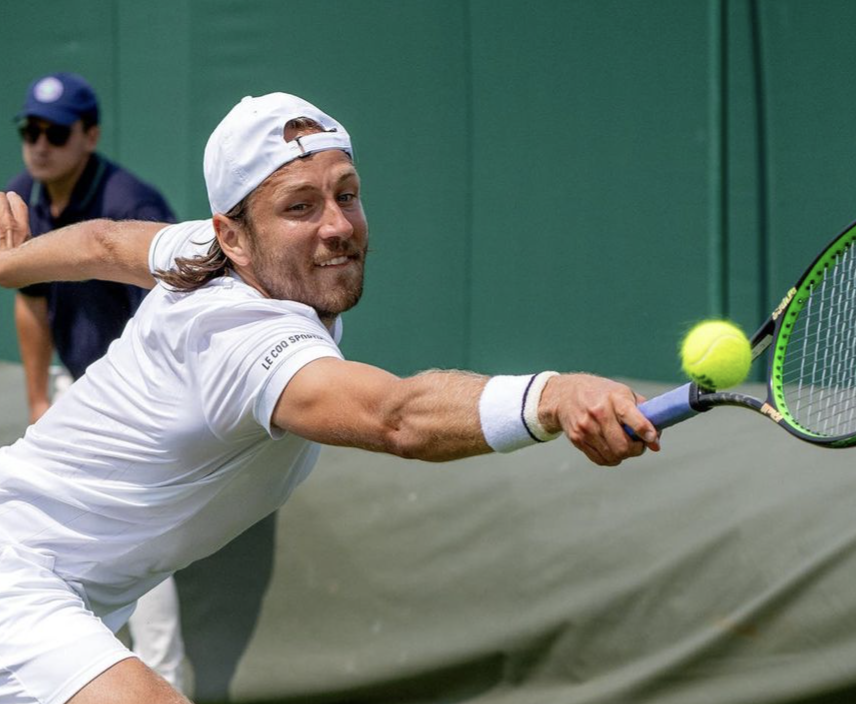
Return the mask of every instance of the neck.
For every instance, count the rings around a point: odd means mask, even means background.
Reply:
[[[256,277],[251,268],[233,264],[232,271],[241,281],[255,289],[265,298],[273,298],[270,294]],[[318,313],[320,322],[327,328],[328,332],[332,333],[338,314],[331,314],[327,315],[319,313],[316,308],[316,313]]]
[[[50,209],[53,217],[59,217],[68,205],[75,187],[88,163],[89,159],[85,159],[72,172],[63,177],[43,184],[47,191],[50,198]]]

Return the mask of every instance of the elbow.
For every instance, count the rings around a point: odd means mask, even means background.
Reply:
[[[114,234],[111,230],[110,225],[112,221],[104,219],[96,219],[88,222],[92,228],[92,236],[86,240],[90,248],[90,252],[92,260],[113,262],[118,258],[117,251],[117,244],[115,240]]]
[[[410,460],[416,460],[424,462],[429,462],[440,463],[455,459],[455,456],[445,456],[432,450],[432,449],[421,444],[403,443],[399,443],[389,448],[386,452],[395,456],[401,459]]]
[[[88,274],[85,278],[94,278],[139,286],[150,290],[154,286],[155,280],[149,273],[147,264],[148,242],[136,221],[117,221],[105,219],[86,222],[93,225],[87,240],[87,249],[82,258],[81,269]],[[141,265],[141,257],[146,266]],[[160,224],[150,223],[156,227]]]
[[[429,437],[413,430],[399,427],[389,429],[385,435],[384,444],[382,451],[403,459],[438,463],[458,459],[469,454],[469,452],[462,453],[459,448],[453,447],[449,442],[439,438]]]
[[[422,444],[415,435],[398,426],[393,425],[386,428],[383,434],[381,451],[388,454],[404,459],[412,460],[414,459],[419,460],[424,459],[425,449]]]
[[[76,247],[69,258],[70,270],[74,272],[73,280],[83,280],[92,278],[103,279],[105,270],[113,265],[116,255],[116,244],[110,228],[112,221],[104,219],[94,219],[72,227],[81,228],[76,234],[75,243]],[[80,235],[85,232],[85,236]]]

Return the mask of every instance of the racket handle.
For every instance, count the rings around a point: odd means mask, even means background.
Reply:
[[[695,409],[693,403],[696,393],[696,387],[691,382],[646,401],[639,406],[639,410],[651,421],[659,431],[697,415],[703,411]],[[625,430],[635,439],[635,433],[625,426]]]

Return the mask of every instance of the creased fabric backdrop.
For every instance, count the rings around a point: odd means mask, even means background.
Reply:
[[[353,451],[325,448],[318,469],[280,514],[274,574],[255,635],[231,685],[236,699],[327,702],[476,702],[486,704],[754,704],[856,702],[856,451],[825,451],[799,443],[759,416],[737,409],[720,409],[667,432],[661,453],[611,469],[597,469],[562,441],[516,453],[440,465],[414,463]]]
[[[277,516],[242,538],[241,549],[227,549],[212,568],[191,567],[179,578],[185,626],[200,701],[441,704],[825,704],[856,701],[856,450],[819,450],[794,440],[759,415],[737,409],[717,409],[666,432],[662,451],[612,469],[596,468],[562,440],[512,454],[434,465],[326,447],[316,470]],[[18,367],[3,364],[0,377],[7,401],[0,424],[6,442],[18,431],[16,400],[23,398]],[[641,383],[638,390],[650,394],[664,387]]]

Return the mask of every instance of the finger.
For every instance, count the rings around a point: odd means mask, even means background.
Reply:
[[[604,459],[604,463],[610,466],[616,465],[625,459],[641,456],[648,447],[657,452],[659,448],[655,434],[654,442],[646,443],[636,437],[632,437],[627,433],[628,428],[623,424],[617,411],[615,415],[600,426],[598,434],[593,434],[587,439]]]
[[[0,192],[0,249],[6,249],[10,247],[10,243],[14,238],[14,217],[9,199],[6,194]]]
[[[591,448],[591,454],[587,455],[597,464],[602,467],[615,467],[621,464],[622,459],[612,454],[605,455],[605,454],[595,448]]]
[[[10,204],[6,193],[0,191],[0,238],[5,240],[8,228],[11,227],[12,219],[13,218]]]
[[[8,192],[7,197],[13,220],[13,226],[12,230],[13,240],[11,243],[7,242],[7,246],[18,246],[30,236],[29,223],[29,212],[28,207],[24,200],[16,192]]]
[[[639,441],[640,438],[632,437],[625,431],[622,419],[624,414],[632,413],[636,406],[632,396],[625,398],[614,399],[600,420],[599,432],[603,437],[603,441],[616,452],[622,454],[626,452],[634,441]]]
[[[659,447],[653,447],[659,442],[659,433],[655,427],[635,405],[625,405],[617,410],[617,416],[621,423],[632,430],[636,437],[643,441],[646,445],[652,449],[659,449]]]
[[[614,457],[607,457],[597,448],[593,446],[586,446],[581,448],[591,462],[603,467],[612,467],[620,465],[621,460]]]
[[[25,240],[29,236],[28,221],[28,211],[26,203],[14,192],[0,193],[0,247],[7,249],[15,247]]]
[[[621,433],[610,432],[609,424],[599,426],[596,432],[588,434],[584,441],[590,452],[591,456],[597,457],[597,463],[602,466],[616,466],[627,457],[638,453],[633,451],[631,446],[633,443],[623,430]],[[641,442],[637,442],[640,452],[644,446]]]
[[[631,447],[633,441],[624,431],[618,421],[616,413],[610,406],[608,411],[595,411],[591,413],[574,427],[570,435],[572,442],[597,464],[604,466],[616,466],[623,458],[640,453],[643,446],[641,442],[636,441],[639,448],[635,453]]]
[[[579,440],[574,440],[573,438],[569,438],[574,447],[584,454],[592,462],[600,466],[607,466],[607,461],[596,447],[590,443]]]
[[[592,446],[608,466],[616,465],[626,458],[638,456],[643,452],[645,447],[642,442],[629,436],[621,422],[621,407],[626,407],[626,413],[636,410],[635,398],[632,393],[626,393],[618,397],[614,397],[600,409],[591,412],[585,424],[581,424],[579,429],[587,431],[579,439]]]
[[[12,191],[7,194],[7,199],[10,205],[16,221],[19,225],[28,225],[29,215],[27,203],[24,200],[18,193]]]

